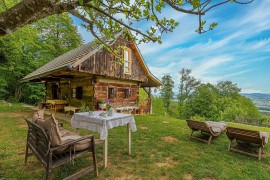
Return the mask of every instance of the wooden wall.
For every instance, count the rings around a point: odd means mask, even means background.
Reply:
[[[138,101],[139,86],[138,86],[137,82],[127,81],[115,80],[111,80],[104,78],[100,78],[97,83],[96,83],[94,88],[95,94],[95,98],[96,100],[101,99],[107,99],[108,97],[108,88],[116,88],[116,96],[114,99],[110,99],[110,101],[114,108],[118,107],[131,106],[136,105]],[[131,97],[126,99],[124,97],[124,89],[130,89],[131,91]]]
[[[83,72],[87,72],[92,74],[105,75],[110,77],[127,79],[130,80],[134,80],[138,81],[145,82],[148,80],[138,61],[135,56],[134,51],[131,49],[131,74],[125,74],[123,65],[119,63],[118,59],[114,56],[114,54],[107,52],[109,51],[104,50],[96,53],[85,61],[80,65],[79,71]],[[116,42],[113,47],[121,45],[125,45],[126,47],[131,48],[129,44],[125,43]]]
[[[82,79],[80,78],[76,78],[68,80],[63,79],[58,82],[47,82],[47,91],[46,89],[47,94],[46,99],[52,99],[52,88],[51,90],[52,84],[58,83],[60,87],[59,95],[59,99],[69,99],[69,106],[82,107],[81,101],[85,102],[87,106],[89,106],[89,110],[98,109],[97,100],[100,99],[108,99],[108,88],[116,88],[116,96],[114,99],[110,99],[111,103],[114,108],[119,107],[130,106],[137,105],[138,99],[139,89],[138,82],[134,81],[123,80],[111,79],[105,77],[99,76],[94,79],[90,78],[86,78]],[[77,87],[83,87],[83,99],[76,99],[73,95],[73,89]],[[130,89],[131,94],[130,98],[124,98],[124,89]]]
[[[94,108],[94,87],[92,84],[92,79],[90,78],[83,79],[77,78],[69,80],[61,80],[58,82],[49,82],[47,83],[47,87],[46,94],[47,92],[46,99],[52,99],[52,88],[51,90],[52,84],[58,83],[60,88],[59,95],[58,93],[59,99],[68,99],[69,103],[70,106],[81,107],[83,102],[88,106],[90,110],[93,110]],[[82,99],[78,99],[75,97],[73,97],[73,91],[74,87],[76,90],[76,87],[82,87],[83,92],[83,96]]]

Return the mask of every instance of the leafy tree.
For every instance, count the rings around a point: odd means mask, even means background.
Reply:
[[[250,99],[247,98],[240,95],[239,92],[231,91],[226,92],[225,95],[220,93],[220,89],[213,85],[208,83],[209,84],[204,84],[200,85],[198,89],[190,96],[186,103],[186,110],[187,118],[198,115],[207,119],[215,121],[235,121],[237,117],[248,118],[259,118],[260,115],[257,109]],[[233,89],[235,90],[239,89],[235,84]],[[231,82],[227,84],[232,84]],[[232,92],[234,93],[227,93]]]
[[[1,1],[0,14],[0,35],[3,36],[11,33],[24,26],[53,15],[68,12],[79,18],[87,23],[85,26],[89,29],[92,34],[100,40],[98,37],[105,36],[109,39],[114,38],[114,34],[126,28],[134,32],[137,38],[138,34],[142,35],[141,41],[145,42],[152,41],[156,41],[160,42],[161,36],[164,33],[172,31],[179,23],[173,19],[168,19],[162,12],[165,7],[169,7],[180,13],[190,14],[198,16],[199,24],[196,32],[202,33],[213,29],[218,23],[207,23],[202,17],[209,11],[221,5],[228,3],[247,4],[254,0],[231,0],[220,2],[209,0],[205,1],[195,0],[185,0],[177,1],[173,0],[149,1],[141,0],[143,1],[119,0],[112,1],[110,0],[75,0],[71,1],[65,0],[37,0],[33,1],[29,0],[23,0],[21,1],[8,1],[6,4],[5,1]],[[150,21],[152,22],[145,31],[139,30],[136,26],[136,22],[141,22],[143,21]],[[205,28],[206,24],[210,27]]]
[[[72,49],[74,49],[78,47],[78,46],[82,44],[82,39],[78,32],[77,27],[73,26],[73,22],[71,18],[69,17],[67,13],[63,13],[62,15],[57,15],[51,16],[45,19],[44,19],[33,25],[33,29],[34,28],[38,30],[39,41],[38,44],[42,44],[43,48],[40,48],[37,52],[38,57],[35,58],[37,58],[43,63],[45,63],[54,58],[59,56]]]
[[[72,25],[73,23],[71,19],[67,14],[64,14],[59,16],[50,17],[41,21],[36,24],[22,28],[14,33],[0,39],[0,64],[1,62],[0,71],[0,82],[3,82],[0,86],[0,98],[1,98],[18,102],[19,100],[24,101],[29,103],[33,103],[44,97],[44,84],[29,84],[21,83],[22,78],[42,65],[59,55],[69,50],[79,46],[81,43],[81,38],[76,29]],[[45,24],[52,24],[56,26],[51,27]]]
[[[160,96],[158,97],[154,97],[150,98],[152,99],[152,110],[153,114],[158,115],[165,115],[166,111],[167,110],[163,107],[165,106],[162,106],[163,102],[162,98]]]
[[[221,81],[223,82],[219,82],[216,86],[217,90],[218,89],[220,97],[221,96],[230,97],[234,97],[239,96],[239,94],[241,90],[241,89],[237,87],[237,84],[234,84],[230,81]]]
[[[216,111],[216,107],[213,107],[213,105],[216,98],[217,100],[217,89],[212,84],[208,83],[209,84],[201,84],[198,88],[189,98],[186,103],[186,118],[188,118],[191,116],[200,115],[201,117],[210,118],[214,116],[217,110]]]
[[[179,112],[180,118],[184,118],[186,117],[185,112],[186,112],[185,107],[185,103],[189,98],[189,97],[197,88],[200,84],[200,81],[196,80],[195,78],[190,75],[192,71],[190,70],[192,69],[188,69],[183,68],[180,72],[180,81],[178,98],[179,106]]]
[[[163,86],[160,93],[161,95],[161,97],[163,101],[164,109],[165,107],[167,114],[169,111],[171,103],[173,100],[174,93],[173,92],[174,83],[171,76],[170,75],[166,75],[162,77],[162,82]]]

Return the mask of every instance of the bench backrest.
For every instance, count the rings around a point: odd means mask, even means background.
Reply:
[[[45,132],[45,130],[41,127],[35,123],[25,118],[24,118],[26,121],[28,125],[27,142],[27,144],[31,150],[32,150],[34,155],[41,161],[46,164],[47,163],[46,160],[49,154],[50,143],[50,139]]]
[[[234,140],[234,139],[242,141],[251,143],[260,144],[262,143],[262,138],[260,138],[260,132],[258,131],[249,130],[245,129],[231,127],[227,127],[227,129],[226,133],[228,137],[230,140]]]
[[[210,132],[209,128],[206,124],[205,122],[202,122],[194,120],[186,120],[189,127],[193,130],[200,130],[206,132]]]

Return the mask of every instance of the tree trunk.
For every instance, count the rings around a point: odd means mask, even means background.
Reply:
[[[59,0],[22,0],[22,1],[4,12],[0,13],[0,36],[3,36],[11,33],[22,27],[54,14],[60,14],[64,12],[67,12],[74,9],[80,5],[78,1],[72,1],[62,2]],[[85,0],[82,2],[86,3],[90,1],[91,0]]]

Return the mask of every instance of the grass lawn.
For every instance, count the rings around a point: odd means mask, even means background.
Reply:
[[[270,158],[269,145],[266,146],[261,162],[254,158],[241,154],[227,151],[228,140],[225,133],[219,137],[213,139],[211,145],[194,140],[189,140],[188,136],[191,132],[184,121],[162,116],[146,115],[139,115],[135,117],[138,131],[132,134],[132,156],[127,155],[126,127],[120,127],[109,130],[109,152],[108,169],[104,169],[101,165],[99,169],[100,175],[97,179],[246,179],[270,179]],[[6,108],[0,107],[0,179],[40,179],[44,178],[45,172],[40,163],[34,157],[30,157],[27,166],[24,165],[24,160],[27,125],[21,116],[32,116],[33,111],[22,107],[17,106],[12,108]],[[62,179],[82,167],[91,162],[86,157],[75,160],[75,166],[71,165],[64,165],[52,171],[53,179]],[[102,146],[97,147],[98,160],[102,161]],[[89,175],[80,179],[95,178],[91,172]],[[65,121],[63,127],[71,128],[69,123]],[[81,130],[82,135],[90,132],[85,130]],[[254,129],[254,127],[246,126],[250,129]],[[264,128],[264,131],[270,131]]]

